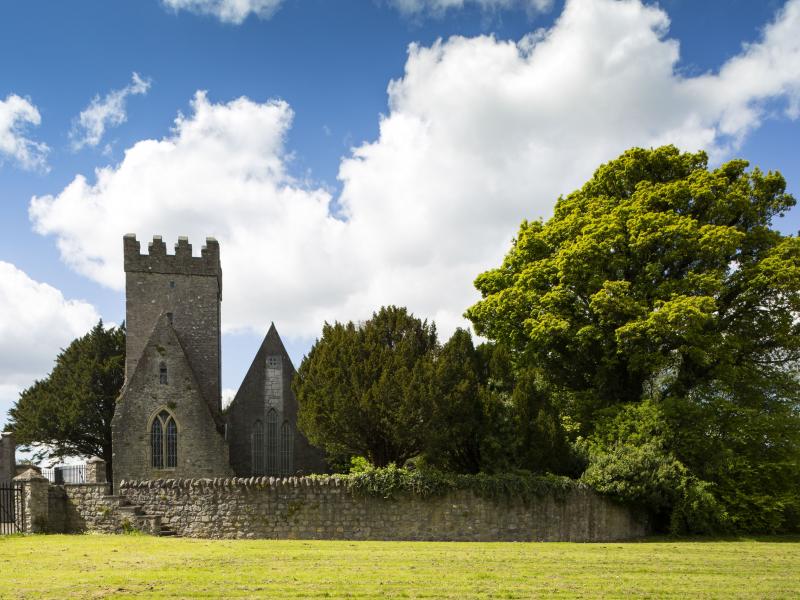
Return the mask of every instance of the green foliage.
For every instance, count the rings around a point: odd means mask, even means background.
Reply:
[[[311,442],[334,454],[364,455],[375,465],[384,466],[392,462],[400,463],[424,451],[426,416],[430,408],[432,388],[433,355],[437,345],[435,327],[410,315],[404,308],[384,307],[363,324],[325,324],[321,339],[316,342],[301,364],[293,384],[300,405],[298,425]]]
[[[468,330],[458,329],[436,355],[433,370],[433,392],[426,420],[428,425],[425,437],[425,455],[429,462],[440,469],[458,472],[477,472],[482,467],[481,448],[486,422],[478,374],[479,370],[478,357]]]
[[[604,491],[646,505],[658,516],[671,519],[672,530],[707,531],[726,527],[738,531],[783,531],[797,529],[800,512],[800,382],[797,375],[800,358],[800,239],[773,230],[771,222],[796,204],[779,173],[764,173],[737,159],[709,171],[705,153],[681,153],[671,146],[648,150],[635,148],[599,168],[583,187],[557,202],[553,216],[548,222],[524,222],[502,266],[480,275],[475,282],[483,298],[466,312],[477,331],[509,349],[516,374],[535,369],[538,384],[517,383],[529,406],[515,402],[518,422],[535,430],[522,445],[539,456],[530,462],[547,463],[535,443],[562,428],[583,440],[578,446],[589,463],[584,479]]]
[[[589,463],[581,479],[597,490],[634,505],[646,507],[651,511],[657,529],[678,534],[725,531],[728,527],[728,515],[711,492],[711,484],[696,477],[668,448],[668,426],[658,407],[651,402],[623,406],[615,416],[599,423],[595,433],[589,440],[579,442],[588,455]]]
[[[484,298],[466,312],[477,332],[507,345],[522,364],[534,364],[546,374],[550,382],[575,393],[574,416],[586,434],[591,428],[596,409],[639,400],[646,384],[657,374],[670,371],[665,391],[680,395],[731,366],[755,365],[764,370],[777,370],[800,357],[800,322],[795,318],[800,310],[800,241],[771,229],[772,219],[795,205],[780,174],[746,170],[747,162],[736,159],[711,172],[704,153],[681,153],[671,145],[653,150],[633,149],[600,168],[582,188],[557,202],[553,218],[546,222],[525,222],[501,267],[479,275],[475,283]]]
[[[511,397],[514,411],[515,426],[515,446],[520,467],[539,472],[572,473],[576,470],[577,465],[557,410],[552,401],[553,395],[538,371],[530,369],[521,373],[516,383]]]
[[[404,494],[411,494],[423,497],[441,496],[453,491],[461,490],[470,491],[481,497],[496,500],[520,500],[524,501],[549,495],[562,499],[570,490],[579,488],[580,484],[569,478],[552,475],[539,476],[523,472],[492,475],[487,473],[465,474],[445,472],[430,468],[418,469],[397,468],[393,463],[384,468],[368,466],[362,470],[346,475],[337,475],[354,494],[392,499]]]
[[[53,370],[49,376],[23,391],[18,400],[9,411],[8,427],[15,432],[17,443],[25,449],[37,448],[37,458],[46,453],[56,457],[76,455],[101,457],[106,463],[108,480],[111,481],[112,458],[111,443],[111,425],[116,399],[119,394],[124,378],[125,348],[125,327],[105,329],[100,321],[88,334],[75,340],[57,356]]]

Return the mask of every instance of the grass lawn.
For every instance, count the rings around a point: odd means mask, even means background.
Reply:
[[[196,597],[345,598],[445,598],[618,597],[634,595],[649,597],[800,598],[800,538],[723,541],[678,541],[662,540],[634,543],[444,543],[304,541],[217,541],[138,536],[0,536],[0,598]]]

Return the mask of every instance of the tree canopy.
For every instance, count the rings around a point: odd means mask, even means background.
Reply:
[[[57,356],[52,373],[22,392],[18,400],[9,411],[9,428],[14,431],[19,446],[37,448],[38,457],[48,454],[58,458],[69,456],[98,456],[106,462],[108,481],[112,481],[111,421],[114,413],[115,404],[124,380],[125,350],[125,326],[105,329],[101,320],[88,334],[75,340]]]
[[[633,149],[598,169],[582,188],[557,201],[553,218],[546,222],[524,222],[502,266],[479,275],[475,283],[484,298],[466,311],[478,333],[507,344],[526,363],[533,363],[545,370],[552,382],[578,393],[588,392],[583,400],[585,425],[593,409],[640,399],[646,387],[657,386],[662,394],[685,394],[697,384],[727,373],[731,368],[781,372],[800,359],[800,240],[771,228],[773,219],[795,205],[780,174],[749,170],[747,161],[735,160],[709,171],[705,153],[681,153],[671,145],[653,150]]]
[[[331,454],[353,454],[365,456],[376,466],[385,466],[392,462],[400,464],[420,453],[424,445],[425,412],[430,402],[430,388],[431,354],[437,343],[435,327],[409,314],[406,309],[392,306],[382,308],[364,323],[357,325],[352,322],[324,325],[321,339],[316,342],[300,366],[293,385],[300,405],[298,424],[311,442],[324,448]]]

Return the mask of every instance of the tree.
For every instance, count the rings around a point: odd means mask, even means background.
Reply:
[[[473,345],[470,333],[463,329],[457,329],[451,338],[439,351],[435,361],[433,385],[434,389],[426,421],[427,425],[425,454],[429,463],[445,471],[474,473],[482,469],[481,445],[486,422],[479,378],[479,358]]]
[[[14,431],[18,443],[24,447],[41,447],[35,457],[40,459],[47,453],[58,458],[77,455],[101,457],[106,463],[107,480],[112,481],[111,421],[114,413],[115,404],[124,380],[125,350],[125,326],[105,329],[101,320],[88,334],[75,340],[57,356],[52,372],[44,379],[36,382],[21,393],[19,399],[9,411],[9,428]]]
[[[508,345],[519,363],[539,366],[553,384],[576,393],[579,423],[590,428],[594,411],[625,402],[638,401],[647,386],[659,385],[662,395],[684,395],[696,385],[743,366],[762,372],[781,372],[800,358],[800,240],[771,229],[773,217],[783,214],[796,203],[786,192],[782,175],[747,169],[748,162],[736,159],[709,171],[705,153],[681,153],[672,145],[651,150],[633,149],[598,169],[582,188],[559,200],[549,222],[524,222],[502,266],[479,275],[475,283],[483,299],[466,311],[478,333]]]
[[[710,504],[696,500],[712,492],[726,523],[736,530],[773,531],[797,527],[800,501],[795,482],[800,476],[800,386],[797,367],[800,356],[800,240],[773,229],[773,219],[796,205],[780,173],[748,169],[748,162],[736,159],[710,171],[705,153],[682,153],[670,146],[649,150],[635,148],[599,168],[583,187],[558,201],[550,221],[524,222],[501,266],[480,275],[475,282],[483,298],[466,312],[478,332],[509,347],[517,371],[535,367],[541,373],[560,413],[592,447],[589,475],[610,490],[649,489],[639,497],[653,497],[652,490],[633,481],[645,464],[665,470],[658,484],[682,482],[686,493],[659,494],[675,517],[677,509],[690,530],[709,520],[686,511]],[[632,419],[645,417],[631,408],[644,401],[651,402],[664,426],[657,435],[650,427],[634,444],[616,428],[616,438],[603,437],[604,424],[623,414]]]
[[[335,455],[352,454],[365,456],[376,466],[383,467],[393,462],[400,464],[422,452],[425,445],[426,414],[430,406],[433,357],[437,344],[436,327],[414,317],[404,308],[391,306],[382,308],[363,324],[324,324],[322,335],[303,360],[293,383],[299,406],[298,425],[310,441]]]

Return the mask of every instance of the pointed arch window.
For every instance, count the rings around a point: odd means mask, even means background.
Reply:
[[[267,474],[273,475],[278,474],[277,456],[278,440],[277,412],[273,408],[267,412],[266,425],[266,464]]]
[[[254,475],[265,475],[264,436],[264,430],[263,423],[258,419],[254,424],[251,436],[252,456],[252,469]]]
[[[168,375],[167,366],[165,362],[161,362],[159,366],[159,370],[160,384],[164,384],[164,385],[168,384]]]
[[[290,475],[293,471],[293,431],[289,421],[284,421],[281,427],[280,446],[280,470],[282,475]]]
[[[177,468],[177,462],[178,431],[174,417],[166,410],[161,410],[152,420],[150,428],[151,454],[151,466],[156,469],[171,468]]]

